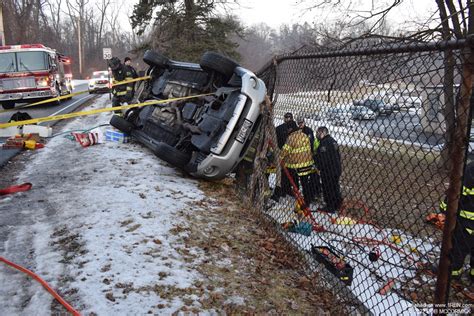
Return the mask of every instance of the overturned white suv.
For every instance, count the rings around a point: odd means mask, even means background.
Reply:
[[[241,67],[233,60],[213,52],[207,52],[202,56],[199,64],[174,61],[153,51],[146,51],[143,60],[150,66],[147,71],[151,78],[139,96],[139,101],[160,100],[210,93],[212,95],[131,109],[123,117],[113,116],[109,124],[130,135],[135,139],[147,146],[160,158],[184,170],[193,176],[211,179],[219,179],[232,171],[243,158],[260,124],[261,118],[261,104],[264,100],[266,92],[265,84],[250,71]]]

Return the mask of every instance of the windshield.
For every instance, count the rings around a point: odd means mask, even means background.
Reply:
[[[11,72],[15,72],[16,70],[16,60],[15,53],[1,53],[0,56],[0,72],[5,73]]]
[[[46,54],[43,52],[18,52],[17,55],[17,63],[18,71],[27,71],[44,70],[48,69],[47,64]]]
[[[32,52],[28,52],[6,53],[0,53],[0,72],[7,73],[12,72],[35,71],[40,70],[44,70],[48,69],[47,56],[46,52],[37,51]]]

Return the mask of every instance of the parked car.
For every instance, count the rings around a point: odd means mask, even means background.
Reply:
[[[89,81],[89,87],[88,89],[90,94],[95,93],[106,93],[110,91],[111,85],[112,76],[110,75],[108,71],[94,71],[91,78]]]
[[[330,120],[341,119],[346,113],[343,109],[335,108],[331,108],[327,110],[326,115],[327,119]]]
[[[399,107],[404,108],[415,108],[417,109],[422,107],[422,99],[419,97],[414,97],[406,95],[402,95],[398,97],[396,102]]]
[[[350,111],[351,111],[352,119],[357,120],[372,120],[376,119],[377,115],[375,112],[364,106],[353,106]]]
[[[379,99],[364,99],[366,100],[355,101],[354,100],[353,105],[358,106],[363,106],[371,110],[377,114],[380,115],[389,115],[393,113],[393,107],[389,104],[385,103],[383,100]]]
[[[258,129],[262,117],[260,106],[266,94],[266,88],[264,82],[256,77],[254,73],[240,66],[233,60],[213,52],[204,53],[199,64],[174,61],[154,51],[146,51],[143,59],[149,66],[147,72],[152,78],[148,81],[139,97],[139,101],[158,100],[183,97],[208,93],[213,95],[132,109],[126,113],[124,117],[114,116],[109,123],[123,132],[130,133],[132,137],[147,146],[160,158],[184,170],[194,176],[210,179],[219,179],[232,171],[243,158]]]
[[[350,119],[351,115],[349,112],[344,109],[340,108],[329,108],[326,114],[326,117],[328,121],[332,122],[333,125],[338,126],[343,126],[347,124]]]

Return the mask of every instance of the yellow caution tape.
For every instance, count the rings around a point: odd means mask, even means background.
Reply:
[[[39,101],[25,106],[20,108],[25,108],[37,105],[48,103],[53,101],[57,101],[68,98],[78,95],[86,93],[88,93],[88,90],[84,91],[83,91],[71,93],[70,94],[52,98],[45,100]]]
[[[144,76],[142,77],[137,78],[121,81],[119,81],[113,84],[112,85],[112,86],[116,86],[126,84],[143,80],[146,80],[151,79],[151,76]]]
[[[12,111],[26,108],[34,106],[48,103],[65,99],[82,94],[88,93],[88,89],[84,91],[76,92],[61,96],[57,97],[55,97],[40,101],[36,102],[20,107],[19,107],[12,109],[0,110],[0,113]],[[116,86],[126,84],[143,80],[147,80],[151,78],[151,76],[144,76],[142,77],[136,78],[117,82],[112,85],[112,86]]]
[[[17,126],[37,123],[42,122],[52,121],[72,118],[76,117],[92,115],[107,112],[115,111],[119,110],[123,110],[151,105],[160,104],[189,99],[205,96],[212,95],[212,92],[207,94],[203,94],[184,97],[168,99],[164,100],[153,100],[141,103],[113,107],[79,112],[64,114],[46,117],[38,118],[27,120],[8,122],[10,123],[1,123],[0,128],[6,128],[12,126]]]
[[[0,110],[0,113],[8,112],[16,110],[18,110],[34,106],[47,103],[54,101],[65,99],[74,96],[86,93],[88,93],[87,89],[86,91],[77,92],[62,96],[58,97],[56,97],[40,101],[30,104],[19,107],[14,108],[12,109]]]

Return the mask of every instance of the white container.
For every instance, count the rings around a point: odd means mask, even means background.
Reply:
[[[40,137],[51,137],[52,135],[52,129],[51,127],[35,125],[23,125],[23,134],[30,134],[35,133],[39,134]]]
[[[0,137],[9,137],[14,136],[18,134],[22,134],[22,128],[18,126],[9,126],[11,127],[1,128],[0,129]]]

